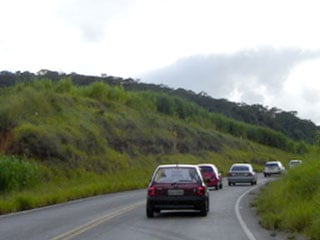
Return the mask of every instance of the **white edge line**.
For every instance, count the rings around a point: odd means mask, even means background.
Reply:
[[[242,216],[241,216],[239,208],[240,202],[245,195],[254,190],[259,186],[255,186],[257,187],[251,188],[245,192],[238,198],[236,203],[235,208],[236,215],[241,226],[244,232],[248,238],[250,240],[256,240],[256,239],[253,234],[249,229],[246,224],[243,220]]]

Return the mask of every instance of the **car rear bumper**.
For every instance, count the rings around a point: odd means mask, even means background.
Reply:
[[[267,175],[276,174],[280,174],[283,172],[279,170],[274,170],[272,171],[264,171],[264,174],[269,174]]]
[[[194,196],[190,197],[148,197],[147,200],[147,205],[152,206],[153,209],[163,210],[167,210],[188,209],[201,209],[206,202],[207,196]]]
[[[210,181],[205,184],[209,187],[217,187],[219,184],[219,180],[214,180],[216,181]]]
[[[248,177],[242,176],[243,177],[237,176],[239,177],[228,177],[228,182],[231,183],[249,183],[256,182],[256,177],[251,177],[253,176]]]

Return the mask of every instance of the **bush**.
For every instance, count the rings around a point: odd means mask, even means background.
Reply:
[[[22,189],[34,186],[40,182],[40,175],[39,166],[35,163],[14,157],[0,157],[0,191],[22,190]]]
[[[14,141],[12,150],[14,154],[24,155],[25,156],[34,158],[34,157],[42,159],[46,159],[51,157],[62,158],[61,152],[59,150],[60,143],[55,132],[56,130],[50,126],[40,125],[37,126],[29,123],[25,123],[14,129]]]

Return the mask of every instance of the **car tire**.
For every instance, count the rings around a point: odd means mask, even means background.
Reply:
[[[232,185],[231,182],[228,182],[228,185],[231,186]]]
[[[146,216],[149,218],[153,218],[154,216],[154,211],[153,207],[149,204],[147,204],[146,211]]]
[[[203,217],[207,216],[207,214],[209,210],[209,204],[207,199],[202,205],[200,209],[200,216],[204,216]]]

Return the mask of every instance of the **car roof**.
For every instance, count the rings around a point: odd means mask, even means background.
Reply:
[[[202,163],[197,165],[200,167],[208,167],[206,166],[211,167],[217,169],[217,168],[214,164],[208,163]]]
[[[247,168],[253,169],[252,164],[248,163],[235,163],[231,165],[230,170],[235,167],[238,166],[249,167]]]
[[[218,168],[213,164],[205,163],[201,163],[203,164],[199,164],[197,165],[201,168],[202,167],[211,167],[216,174],[218,174]]]
[[[198,168],[198,167],[197,165],[189,164],[161,164],[163,165],[158,165],[157,169],[158,168],[165,168],[180,167],[185,167]]]
[[[302,160],[295,159],[291,159],[293,160],[290,160],[290,162],[302,162]]]
[[[232,168],[234,166],[253,166],[249,163],[236,163],[232,164]]]
[[[279,161],[268,161],[264,164],[271,164],[278,163],[282,163]]]

